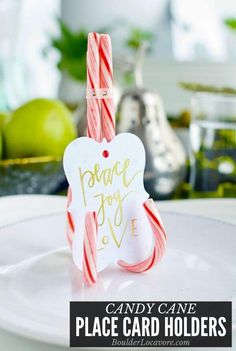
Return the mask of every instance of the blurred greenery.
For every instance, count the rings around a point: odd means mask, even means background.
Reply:
[[[236,18],[232,17],[228,17],[230,18],[225,18],[224,20],[224,24],[230,29],[234,31],[236,31]]]
[[[58,19],[60,33],[59,37],[51,39],[51,46],[60,52],[60,58],[58,64],[58,68],[62,71],[67,73],[71,77],[78,81],[83,82],[86,80],[86,60],[87,40],[87,36],[88,32],[84,29],[77,31],[73,31],[60,19]]]
[[[87,40],[88,31],[85,29],[73,30],[67,25],[58,17],[59,34],[57,37],[51,38],[50,42],[50,46],[55,49],[59,52],[60,56],[57,66],[60,71],[65,72],[72,78],[77,81],[82,82],[86,82],[86,62]],[[139,28],[134,28],[128,25],[127,30],[127,35],[128,39],[125,41],[124,45],[129,48],[133,51],[137,51],[141,46],[144,41],[150,44],[154,36],[151,32],[143,30]],[[98,29],[97,32],[109,32],[115,26],[113,25]]]
[[[227,87],[219,87],[208,85],[192,82],[179,82],[179,86],[186,90],[194,92],[199,92],[214,93],[236,95],[236,90],[235,88]]]
[[[168,115],[168,120],[173,128],[189,128],[189,127],[191,120],[191,114],[189,110],[181,110],[179,114],[177,116],[175,115]]]
[[[143,42],[147,42],[150,44],[154,37],[154,35],[152,32],[140,29],[141,28],[131,28],[129,33],[128,38],[126,42],[126,46],[136,51],[140,48]]]

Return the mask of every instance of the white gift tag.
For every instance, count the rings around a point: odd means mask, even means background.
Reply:
[[[72,244],[72,252],[74,261],[77,267],[82,270],[83,263],[83,251],[84,220],[86,211],[96,211],[98,219],[97,271],[101,271],[110,263],[121,259],[131,263],[135,263],[147,257],[152,246],[152,231],[142,204],[150,197],[143,187],[143,181],[145,162],[145,152],[141,140],[135,135],[128,133],[118,134],[109,144],[105,139],[100,143],[88,137],[81,137],[69,144],[65,151],[64,158],[64,168],[72,193],[72,201],[69,208],[74,220],[75,228],[75,233]]]

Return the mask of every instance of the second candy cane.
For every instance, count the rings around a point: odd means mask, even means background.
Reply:
[[[109,143],[115,136],[115,111],[113,95],[113,77],[112,54],[112,48],[110,36],[106,34],[101,34],[100,37],[99,55],[100,57],[100,88],[104,95],[101,101],[101,129],[102,135]]]

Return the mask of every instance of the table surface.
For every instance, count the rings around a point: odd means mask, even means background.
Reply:
[[[29,195],[18,196],[0,197],[0,227],[21,221],[22,220],[37,217],[40,215],[57,213],[65,211],[66,207],[66,198],[61,196]],[[165,201],[158,203],[158,208],[162,211],[167,211],[181,213],[192,214],[207,217],[234,224],[236,225],[236,199],[200,199],[198,200],[187,200]],[[0,350],[23,351],[46,351],[67,350],[70,348],[62,348],[26,339],[12,334],[0,329]],[[233,346],[236,341],[236,335],[233,335]],[[202,347],[200,350],[205,351]]]

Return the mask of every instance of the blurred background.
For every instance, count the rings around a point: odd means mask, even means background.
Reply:
[[[113,47],[114,80],[117,126],[118,132],[133,132],[142,139],[146,149],[147,158],[145,176],[145,187],[154,199],[164,199],[212,197],[235,197],[236,193],[236,6],[234,0],[145,0],[115,0],[112,7],[110,1],[74,0],[0,0],[0,194],[41,193],[65,194],[67,187],[63,172],[61,158],[65,147],[74,137],[86,134],[86,104],[85,99],[86,77],[86,55],[87,33],[91,31],[105,32],[111,34]]]

